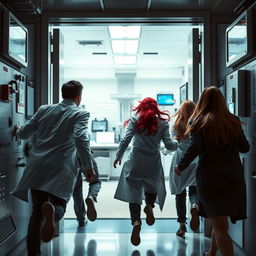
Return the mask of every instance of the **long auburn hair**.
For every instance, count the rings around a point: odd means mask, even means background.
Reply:
[[[158,119],[168,121],[170,120],[170,115],[169,117],[168,111],[161,111],[158,107],[156,100],[152,98],[148,97],[140,101],[139,100],[139,105],[136,107],[132,107],[132,111],[136,112],[134,113],[139,116],[138,120],[137,120],[135,128],[136,132],[141,133],[145,131],[146,130],[147,131],[147,135],[154,135],[157,133],[158,127]],[[124,126],[128,125],[129,120],[125,121]]]
[[[201,95],[194,112],[190,119],[193,121],[189,129],[190,132],[197,130],[201,130],[204,137],[209,141],[214,143],[218,145],[223,144],[227,144],[234,137],[238,138],[241,134],[241,128],[240,130],[241,122],[237,117],[230,113],[228,109],[224,98],[220,90],[214,86],[210,86],[212,87],[205,88]]]
[[[176,137],[178,141],[185,139],[186,139],[189,137],[188,126],[188,122],[195,109],[196,106],[194,102],[187,100],[181,104],[181,105],[179,109],[172,117],[176,117],[175,121],[174,122],[173,128],[176,133]]]

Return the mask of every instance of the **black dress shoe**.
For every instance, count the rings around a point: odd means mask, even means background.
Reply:
[[[131,243],[136,246],[138,246],[139,245],[141,241],[140,236],[141,225],[134,225],[133,228],[130,240],[131,240]]]
[[[42,205],[41,209],[43,217],[43,223],[41,227],[40,233],[40,237],[43,242],[47,242],[51,241],[54,236],[55,230],[55,209],[52,203],[48,202],[46,202]]]
[[[82,221],[78,221],[78,227],[83,227],[87,224],[87,220],[80,220]]]
[[[146,215],[146,223],[151,226],[152,225],[155,223],[155,220],[152,207],[150,205],[146,205],[144,209],[144,211]]]
[[[187,231],[186,226],[185,225],[181,225],[178,230],[177,229],[176,235],[179,236],[183,237]]]

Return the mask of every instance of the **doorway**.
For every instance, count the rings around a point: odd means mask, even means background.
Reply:
[[[114,169],[112,165],[118,145],[124,131],[122,123],[131,116],[131,107],[137,104],[138,100],[148,97],[157,98],[157,95],[166,94],[173,94],[173,104],[161,105],[161,110],[168,110],[170,115],[174,114],[183,99],[193,99],[193,74],[191,67],[193,60],[193,48],[189,39],[193,29],[198,29],[199,33],[203,31],[201,25],[166,24],[140,25],[84,25],[65,25],[52,26],[53,33],[59,31],[57,66],[52,65],[53,77],[57,75],[55,90],[55,99],[58,95],[58,101],[61,100],[60,86],[63,82],[71,80],[78,80],[84,85],[83,96],[81,107],[90,112],[90,118],[88,130],[90,135],[92,149],[96,158],[102,182],[102,186],[96,206],[99,218],[129,218],[128,204],[117,200],[113,198],[114,194],[121,171],[121,167]],[[161,157],[165,175],[167,195],[163,212],[161,212],[157,206],[154,211],[156,218],[176,218],[175,197],[170,194],[169,183],[169,174],[172,155]],[[75,218],[73,207],[73,200],[71,199],[67,208],[66,218]],[[87,196],[88,186],[84,180],[83,186],[84,196]],[[122,162],[126,162],[127,152]],[[200,79],[198,74],[198,89]]]

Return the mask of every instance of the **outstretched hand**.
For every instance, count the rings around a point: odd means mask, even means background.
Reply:
[[[90,183],[91,182],[95,180],[96,175],[94,169],[88,169],[86,172],[86,181]]]
[[[176,175],[180,176],[181,175],[181,171],[178,167],[178,165],[174,167],[174,171]]]
[[[117,166],[117,164],[121,165],[121,160],[115,160],[113,164],[114,168],[118,167]]]

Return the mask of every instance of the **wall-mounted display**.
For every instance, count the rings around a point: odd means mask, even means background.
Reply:
[[[188,84],[187,82],[181,86],[180,87],[180,104],[182,104],[182,102],[188,99]]]
[[[28,40],[28,32],[25,26],[10,12],[4,9],[3,14],[3,32],[5,36],[2,38],[3,48],[3,56],[9,60],[13,63],[20,67],[27,67],[28,57],[28,52],[27,48]]]
[[[254,24],[253,15],[253,10],[254,9],[250,8],[239,16],[226,30],[226,66],[231,67],[236,66],[242,61],[253,55],[255,51],[254,43],[254,39],[253,22]]]
[[[174,99],[174,95],[171,93],[160,93],[162,94],[157,94],[157,101],[158,105],[174,105],[175,101]]]

